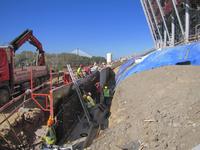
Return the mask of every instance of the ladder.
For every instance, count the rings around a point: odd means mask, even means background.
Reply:
[[[90,125],[91,122],[91,117],[85,105],[81,92],[78,84],[77,81],[76,77],[75,77],[71,67],[70,64],[67,64],[67,67],[71,77],[72,81],[74,85],[79,98],[81,104],[85,114],[87,120]]]

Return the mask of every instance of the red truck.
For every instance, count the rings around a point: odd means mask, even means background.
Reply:
[[[45,65],[45,58],[44,51],[42,45],[38,40],[33,34],[32,30],[27,30],[22,33],[21,35],[16,38],[7,46],[0,46],[0,105],[1,105],[8,101],[15,91],[15,87],[17,86],[21,87],[21,91],[25,85],[29,84],[30,80],[30,70],[33,69],[33,78],[37,81],[44,81],[48,76],[48,71],[46,66]],[[14,68],[14,58],[16,50],[18,50],[20,46],[21,46],[27,41],[31,44],[37,48],[37,54],[35,66],[31,67]]]

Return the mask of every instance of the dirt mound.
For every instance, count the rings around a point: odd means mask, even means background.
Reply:
[[[112,103],[110,123],[110,128],[99,135],[99,136],[90,148],[93,149],[103,150],[108,149],[145,149],[159,150],[163,149],[176,150],[186,150],[191,149],[200,143],[200,91],[199,93],[200,85],[200,67],[190,66],[173,66],[169,67],[165,67],[148,71],[133,75],[134,76],[128,78],[117,87]]]

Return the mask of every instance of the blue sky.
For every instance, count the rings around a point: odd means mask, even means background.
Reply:
[[[105,56],[106,52],[111,51],[115,57],[125,56],[153,47],[153,43],[143,11],[139,0],[1,0],[0,11],[1,12],[0,19],[0,43],[1,45],[9,42],[26,29],[28,28],[33,30],[34,34],[41,42],[46,52],[52,53],[59,52],[69,52],[76,48],[78,48],[92,55],[98,55]],[[27,44],[20,49],[35,49]]]

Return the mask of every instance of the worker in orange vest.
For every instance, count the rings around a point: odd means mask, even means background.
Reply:
[[[56,134],[54,127],[54,118],[53,120],[52,116],[50,116],[47,122],[47,132],[45,136],[43,137],[42,138],[45,143],[45,144],[50,145],[54,145],[56,142],[57,141]]]

